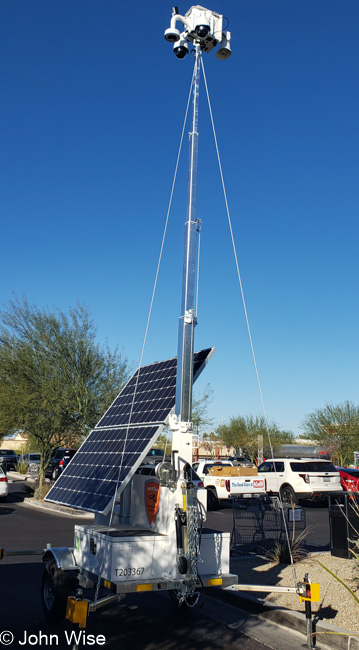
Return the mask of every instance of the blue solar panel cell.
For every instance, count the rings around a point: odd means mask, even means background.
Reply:
[[[46,500],[93,512],[105,512],[117,492],[124,488],[144,458],[162,429],[175,403],[176,377],[177,358],[143,367],[136,371],[67,466],[47,495]],[[194,381],[198,376],[213,352],[211,348],[194,354]]]

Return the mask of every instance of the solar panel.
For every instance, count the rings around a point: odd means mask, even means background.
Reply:
[[[107,511],[118,487],[118,493],[124,489],[162,430],[175,403],[177,358],[172,359],[142,367],[135,372],[80,448],[48,493],[45,500],[93,512],[103,513]],[[211,348],[195,353],[194,358],[194,368],[193,381],[197,378],[214,352]]]

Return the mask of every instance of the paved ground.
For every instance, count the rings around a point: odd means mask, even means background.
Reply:
[[[227,603],[223,603],[205,595],[199,607],[182,612],[175,609],[166,592],[131,596],[118,606],[91,615],[86,630],[87,635],[103,634],[106,638],[105,647],[111,650],[184,650],[215,650],[225,648],[236,650],[287,650],[288,646],[295,650],[303,647],[304,637],[298,634],[283,630]],[[9,637],[1,637],[1,633],[7,631],[14,635],[13,648],[28,647],[42,644],[48,647],[52,645],[64,650],[70,646],[65,634],[73,631],[72,625],[66,621],[57,625],[49,624],[43,615],[40,598],[42,565],[40,556],[25,555],[16,557],[5,557],[0,566],[0,581],[3,589],[6,584],[6,598],[2,601],[0,624],[0,643],[2,638],[6,641]],[[10,487],[11,492],[8,504],[0,504],[0,515],[1,545],[8,549],[23,549],[42,548],[49,541],[56,545],[71,545],[75,520],[71,517],[36,509],[22,503],[24,485],[13,483]],[[92,638],[88,636],[81,639],[80,647],[87,647]]]
[[[270,648],[277,650],[298,649],[306,646],[305,619],[296,620],[285,610],[277,620],[287,629],[278,628],[260,616],[268,616],[260,602],[230,593],[228,603],[221,603],[207,595],[200,608],[188,610],[185,614],[175,611],[166,593],[127,598],[125,604],[91,616],[86,631],[90,635],[106,631],[106,647],[139,650],[152,650],[156,647],[165,650],[206,649],[229,648],[247,650],[263,650]],[[40,631],[46,634],[57,634],[57,647],[69,647],[64,634],[73,628],[66,622],[56,629],[44,619],[39,596],[42,567],[39,556],[6,557],[0,567],[1,585],[7,584],[7,599],[1,612],[8,629],[16,635],[15,643],[20,647],[19,643],[24,637],[25,630],[36,636]],[[43,548],[48,541],[56,545],[72,545],[74,518],[36,509],[23,503],[25,485],[20,482],[11,483],[9,503],[0,506],[1,546],[8,548]],[[228,528],[226,520],[232,513],[224,511],[209,514],[211,519],[218,522],[218,529]],[[304,635],[295,633],[294,628],[301,630]],[[82,638],[83,646],[87,646],[87,639]],[[351,648],[359,648],[354,643]]]

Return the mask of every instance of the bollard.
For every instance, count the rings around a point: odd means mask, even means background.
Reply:
[[[307,636],[307,648],[313,648],[314,643],[312,633],[313,633],[312,618],[311,592],[311,589],[309,575],[310,574],[306,573],[304,579],[305,583],[307,583],[307,589],[306,593],[308,600],[306,598],[305,603],[306,626]]]
[[[311,601],[306,599],[305,604],[306,625],[307,637],[307,647],[309,648],[313,648],[314,646],[314,640],[313,642],[314,637],[312,635],[313,630],[312,623],[312,610]]]

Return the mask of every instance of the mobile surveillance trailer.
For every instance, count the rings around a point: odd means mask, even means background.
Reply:
[[[91,433],[48,493],[46,500],[95,513],[94,525],[75,525],[74,546],[70,548],[48,547],[43,557],[45,563],[42,584],[42,600],[45,613],[50,620],[59,620],[65,616],[84,627],[88,613],[105,604],[118,601],[127,593],[169,589],[181,605],[194,606],[198,599],[198,587],[203,586],[236,584],[238,577],[229,573],[230,534],[207,530],[202,526],[206,513],[206,490],[196,490],[191,479],[193,437],[192,430],[192,385],[214,352],[211,348],[194,354],[194,329],[197,322],[195,310],[195,272],[200,221],[196,217],[196,187],[198,152],[198,98],[201,55],[219,45],[216,57],[223,59],[230,57],[230,33],[223,31],[223,16],[199,6],[194,6],[182,17],[177,8],[173,8],[170,28],[165,30],[165,39],[174,44],[174,52],[179,59],[185,58],[190,46],[194,51],[194,72],[192,84],[192,121],[190,137],[188,200],[185,234],[181,315],[179,320],[178,357],[138,368]],[[173,433],[171,462],[160,462],[155,469],[155,476],[148,475],[139,467],[166,424]],[[84,588],[95,588],[95,597],[91,601],[82,597]],[[181,34],[176,26],[179,22],[184,28]],[[102,596],[102,586],[109,591]]]

